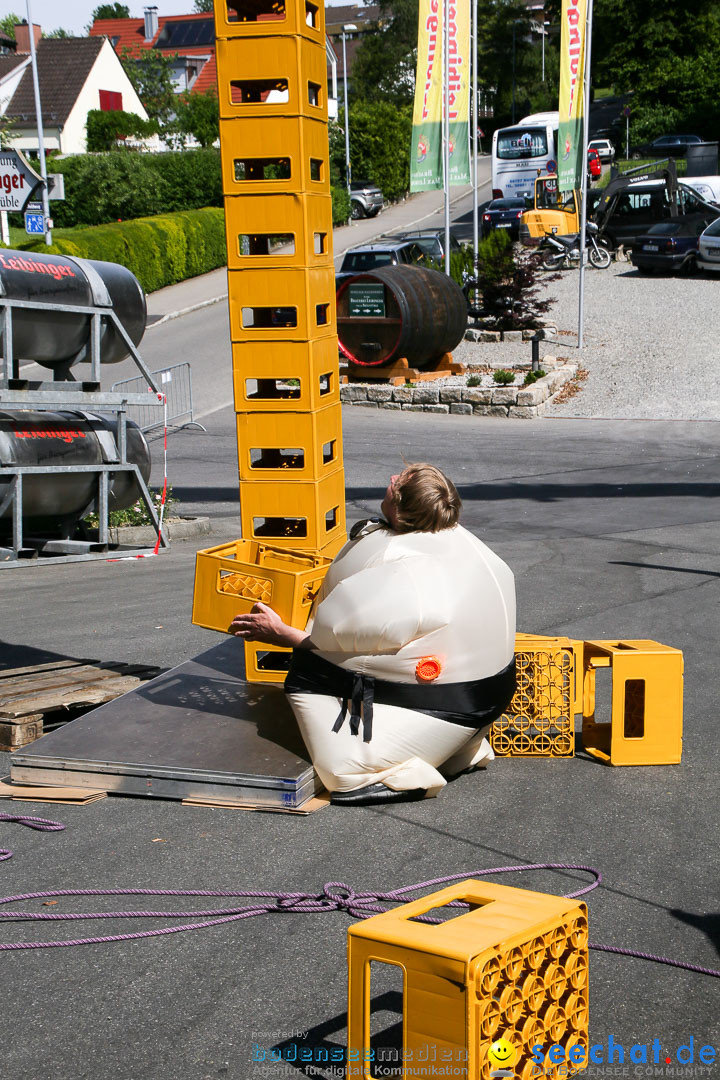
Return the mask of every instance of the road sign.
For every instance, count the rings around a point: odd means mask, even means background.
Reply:
[[[23,211],[35,188],[42,183],[41,177],[33,170],[20,152],[16,150],[1,150],[0,155],[0,210],[11,211]]]
[[[42,213],[44,208],[42,201],[29,200],[25,207],[25,213]]]
[[[28,234],[35,235],[44,235],[45,231],[45,225],[43,213],[25,213],[25,229]]]

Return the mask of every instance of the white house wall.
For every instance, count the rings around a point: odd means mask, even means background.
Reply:
[[[78,154],[86,152],[86,123],[88,111],[100,109],[99,90],[106,90],[121,93],[123,111],[137,114],[144,119],[148,118],[147,114],[110,43],[106,38],[103,46],[64,126],[61,136],[61,150],[63,154]]]

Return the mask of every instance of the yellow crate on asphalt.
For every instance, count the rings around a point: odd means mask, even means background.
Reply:
[[[587,752],[601,760],[615,766],[634,765],[676,764],[681,762],[683,719],[683,653],[679,650],[648,639],[585,641],[584,646],[584,700],[582,734],[583,745]],[[596,670],[610,668],[612,676],[611,714],[609,722],[596,722]]]
[[[487,1055],[492,1044],[502,1038],[513,1047],[510,1073],[521,1080],[529,1080],[541,1070],[550,1078],[570,1075],[585,1066],[566,1062],[574,1046],[588,1058],[588,937],[586,905],[576,900],[471,879],[350,926],[348,933],[348,1080],[367,1080],[369,1060],[378,1061],[378,1034],[371,1045],[370,1014],[373,1001],[373,979],[379,977],[384,965],[393,965],[402,979],[402,1080],[421,1080],[431,1074],[433,1061],[437,1069],[473,1080],[489,1080],[498,1067]],[[558,1043],[564,1048],[566,1063],[559,1067],[546,1057],[549,1048]],[[533,1063],[533,1047],[543,1047],[544,1066]],[[427,915],[444,919],[439,925],[414,921]],[[453,902],[465,905],[454,918]]]
[[[507,711],[490,726],[490,742],[497,757],[572,757],[575,753],[574,714],[579,705],[579,682],[576,678],[582,643],[559,637],[555,638],[518,634],[516,640],[517,689]]]
[[[287,193],[292,192],[322,195],[330,195],[328,125],[321,120],[303,116],[277,116],[270,123],[262,116],[220,120],[221,161],[224,192],[226,196]]]
[[[237,436],[239,452],[239,473],[241,480],[319,480],[335,471],[343,462],[341,433],[342,429],[340,403],[308,413],[292,412],[263,412],[255,411],[237,414]]]
[[[226,632],[236,614],[250,612],[256,602],[265,603],[279,614],[285,623],[301,629],[305,628],[313,601],[320,588],[331,559],[326,556],[290,551],[249,540],[238,540],[197,552],[192,622],[205,628]]]
[[[214,6],[216,38],[240,36],[266,36],[269,30],[291,34],[299,34],[325,47],[325,28],[324,5],[320,0],[316,3],[311,0],[215,0]]]
[[[337,338],[327,336],[307,341],[272,341],[263,339],[232,343],[235,412],[266,411],[298,413],[321,409],[340,402]]]

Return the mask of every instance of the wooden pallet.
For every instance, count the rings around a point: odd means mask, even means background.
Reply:
[[[418,382],[431,381],[447,377],[449,375],[464,374],[466,369],[463,364],[453,362],[452,354],[446,353],[435,362],[432,369],[424,370],[410,367],[406,358],[400,358],[386,365],[360,365],[348,360],[347,377],[349,381],[362,381],[379,380],[388,381],[390,385],[401,386],[408,381]]]
[[[46,730],[72,719],[82,711],[110,701],[160,673],[162,669],[143,664],[132,664],[67,659],[29,667],[0,670],[0,750],[11,751],[25,746],[39,738]]]

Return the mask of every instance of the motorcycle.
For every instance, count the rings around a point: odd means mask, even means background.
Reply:
[[[557,270],[579,264],[580,260],[579,235],[559,236],[547,232],[539,245],[539,250],[544,253],[541,265],[548,270]],[[594,267],[601,269],[609,267],[611,262],[611,255],[607,248],[597,242],[598,227],[592,222],[586,222],[586,246],[588,250],[589,260]]]

